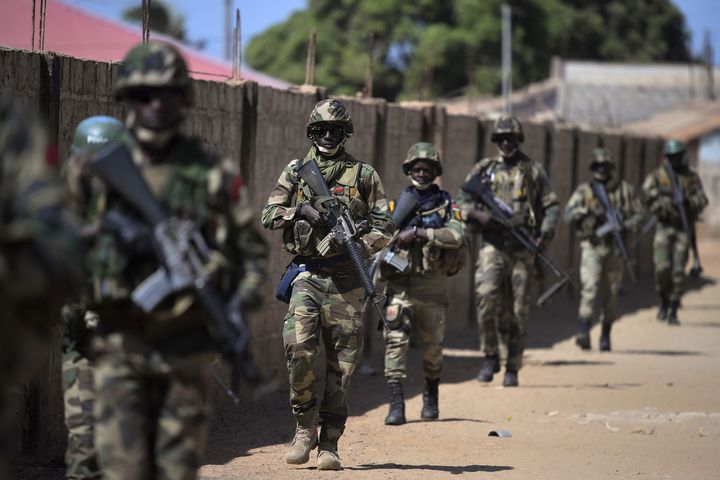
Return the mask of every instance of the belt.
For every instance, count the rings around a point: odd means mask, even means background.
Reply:
[[[297,257],[295,258],[294,262],[300,265],[304,264],[307,271],[314,272],[331,269],[332,268],[339,265],[350,262],[349,255],[343,254],[327,258]]]

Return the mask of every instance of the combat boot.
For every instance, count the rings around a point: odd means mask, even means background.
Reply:
[[[610,337],[611,325],[602,324],[602,331],[599,343],[599,351],[611,351],[611,344]]]
[[[477,377],[478,381],[485,382],[490,382],[493,380],[494,374],[500,372],[500,363],[498,354],[487,354],[484,358],[480,371]]]
[[[384,421],[385,425],[401,425],[406,423],[404,397],[402,383],[397,380],[388,381],[388,387],[390,391],[390,398],[389,411]]]
[[[518,372],[515,370],[506,369],[503,381],[503,387],[515,387],[519,385],[518,376]]]
[[[337,444],[343,429],[335,427],[326,427],[324,424],[321,428],[319,441],[317,461],[317,470],[343,470],[338,452]]]
[[[425,388],[423,394],[423,406],[421,412],[421,419],[426,421],[438,419],[439,415],[438,396],[438,391],[439,379],[426,379]]]
[[[679,307],[679,301],[671,301],[668,316],[668,324],[671,325],[679,325],[680,323],[677,316],[677,311]]]
[[[310,451],[318,445],[317,427],[314,423],[312,426],[308,427],[297,425],[295,434],[291,445],[286,456],[286,463],[291,464],[303,464],[309,461],[309,457]]]
[[[591,325],[589,321],[583,320],[581,322],[581,327],[575,341],[577,346],[584,350],[591,350],[590,329]]]
[[[664,321],[668,319],[669,301],[666,295],[661,295],[660,299],[661,301],[660,306],[657,313],[656,318],[659,321]]]

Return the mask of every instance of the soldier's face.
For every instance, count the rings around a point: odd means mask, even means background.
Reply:
[[[502,156],[506,158],[512,157],[516,152],[518,148],[518,141],[516,135],[509,133],[500,135],[496,138],[496,142],[499,151]]]
[[[425,161],[419,160],[414,163],[410,169],[410,175],[412,179],[420,184],[424,185],[432,183],[436,177],[435,169],[431,163]]]
[[[137,120],[140,126],[152,130],[164,130],[174,128],[178,126],[182,120],[183,100],[183,96],[181,91],[176,89],[162,88],[154,89],[149,88],[140,90],[129,95],[129,103],[136,115]]]
[[[666,157],[673,168],[673,169],[677,169],[682,167],[684,164],[684,153],[678,153],[680,154],[668,155]]]
[[[344,131],[342,127],[334,124],[320,124],[313,127],[311,131],[314,143],[318,146],[321,152],[330,152],[335,153],[345,137]]]

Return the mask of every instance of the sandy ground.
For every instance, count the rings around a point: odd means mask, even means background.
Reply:
[[[598,326],[592,330],[593,352],[580,352],[571,338],[576,329],[576,302],[562,298],[532,314],[528,349],[518,388],[501,388],[502,373],[489,385],[475,380],[481,360],[477,350],[477,329],[471,324],[465,332],[454,332],[447,340],[445,372],[440,391],[440,421],[419,422],[423,378],[417,349],[412,351],[410,378],[406,386],[408,425],[385,427],[387,393],[382,375],[354,375],[350,396],[351,416],[339,447],[345,470],[338,472],[317,472],[314,451],[308,464],[294,467],[284,463],[284,455],[294,427],[284,390],[265,396],[260,402],[244,399],[239,407],[219,396],[201,479],[443,479],[447,478],[554,479],[720,479],[720,290],[720,242],[701,244],[706,271],[703,279],[690,284],[678,328],[655,321],[655,296],[648,278],[638,287],[628,287],[621,300],[623,315],[613,330],[613,352],[597,352]],[[18,479],[62,478],[59,468],[32,466],[15,473]],[[381,370],[382,354],[376,337],[368,365]],[[511,438],[488,437],[490,430],[509,430]]]
[[[293,426],[284,391],[268,396],[260,403],[246,405],[249,416],[233,412],[228,405],[221,406],[214,424],[206,465],[200,470],[202,479],[307,479],[326,478],[381,479],[501,478],[506,479],[581,478],[720,479],[720,284],[720,245],[701,244],[705,265],[705,279],[691,283],[681,314],[681,327],[671,327],[655,320],[655,296],[646,279],[644,287],[629,288],[621,300],[625,313],[613,330],[613,352],[597,352],[598,325],[592,330],[593,352],[579,352],[570,335],[576,327],[573,302],[557,302],[544,312],[537,311],[532,320],[530,340],[519,388],[501,388],[502,374],[489,385],[474,380],[480,364],[475,329],[449,339],[440,397],[441,419],[435,422],[420,422],[422,379],[418,354],[415,350],[407,402],[408,424],[396,428],[383,425],[387,398],[382,376],[355,375],[351,392],[351,415],[339,448],[345,469],[340,472],[317,472],[314,455],[306,466],[287,466],[283,459]],[[509,430],[511,438],[488,437],[490,430]],[[381,367],[381,352],[375,350],[370,364]]]

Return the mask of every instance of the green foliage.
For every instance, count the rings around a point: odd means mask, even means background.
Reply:
[[[458,92],[469,85],[475,92],[496,93],[500,87],[501,22],[500,15],[501,0],[418,0],[411,2],[400,0],[309,0],[308,8],[294,13],[284,22],[273,26],[249,42],[245,58],[252,67],[297,84],[304,82],[307,43],[310,30],[315,27],[317,36],[315,80],[337,94],[353,94],[363,88],[370,35],[375,36],[374,73],[374,95],[390,99],[427,99]],[[518,87],[545,78],[553,55],[569,58],[626,61],[685,61],[689,59],[685,21],[678,9],[668,0],[506,0],[512,7],[513,39],[513,84]]]
[[[167,35],[182,41],[186,40],[185,20],[184,16],[173,11],[171,7],[162,1],[155,0],[151,2],[150,11],[150,29]],[[123,13],[123,19],[130,22],[142,24],[143,14],[141,6],[134,6],[126,9]]]

